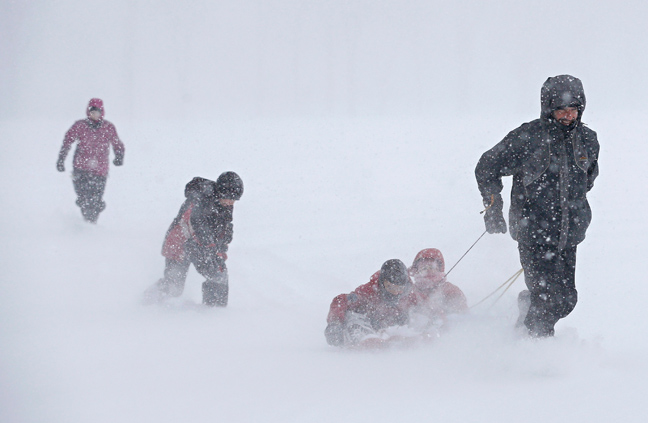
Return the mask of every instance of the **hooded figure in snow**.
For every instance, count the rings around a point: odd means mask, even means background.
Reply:
[[[241,198],[244,188],[241,178],[234,172],[223,172],[215,182],[201,177],[194,177],[185,187],[185,200],[174,220],[167,231],[163,245],[162,254],[165,258],[164,277],[148,289],[145,293],[145,303],[158,303],[169,297],[179,297],[183,292],[188,271],[191,263],[206,280],[202,285],[203,305],[224,307],[228,304],[229,288],[228,272],[226,264],[228,247],[233,237],[233,213],[234,203]]]
[[[353,292],[336,296],[330,305],[325,332],[325,336],[329,345],[349,347],[373,347],[386,344],[380,336],[386,328],[408,325],[411,311],[427,304],[419,303],[420,298],[414,291],[414,287],[407,268],[403,262],[397,259],[391,259],[383,263],[380,270],[372,275],[369,282],[356,288]]]
[[[599,143],[595,132],[584,125],[581,120],[586,103],[583,87],[579,79],[568,74],[547,78],[541,90],[541,117],[512,131],[499,143],[482,155],[476,167],[475,174],[486,210],[484,220],[488,233],[506,233],[507,227],[503,216],[502,177],[513,176],[509,217],[510,234],[517,243],[528,289],[519,295],[520,315],[518,326],[524,325],[532,337],[553,336],[555,323],[574,309],[577,299],[575,284],[576,247],[584,238],[591,219],[591,211],[586,196],[598,174]]]
[[[104,209],[106,205],[102,198],[104,192],[109,169],[109,151],[111,145],[115,155],[113,163],[117,167],[123,164],[125,149],[117,134],[115,126],[104,118],[105,113],[102,99],[94,98],[89,101],[86,111],[87,118],[77,121],[66,133],[57,161],[57,171],[65,172],[64,162],[73,143],[78,141],[73,162],[73,183],[77,198],[76,203],[80,208],[85,221],[96,223],[99,215]]]
[[[416,256],[409,270],[409,274],[414,281],[415,290],[422,302],[429,303],[429,308],[442,315],[458,313],[465,313],[468,309],[467,304],[467,300],[462,290],[457,286],[447,281],[445,271],[445,262],[441,251],[435,248],[427,248],[420,251]]]

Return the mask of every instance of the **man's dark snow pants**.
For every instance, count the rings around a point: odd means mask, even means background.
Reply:
[[[520,258],[524,271],[526,284],[530,293],[530,307],[524,322],[529,331],[530,335],[538,337],[552,336],[554,332],[554,326],[558,320],[567,316],[575,307],[577,300],[577,292],[575,285],[576,246],[559,251],[557,247],[546,245],[526,245],[519,242],[518,247]]]

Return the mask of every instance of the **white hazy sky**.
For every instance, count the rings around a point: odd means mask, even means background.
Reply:
[[[643,107],[647,96],[648,50],[645,22],[648,17],[648,3],[637,0],[621,1],[475,1],[271,0],[168,1],[137,0],[102,2],[74,1],[0,1],[0,117],[22,117],[32,114],[34,106],[46,107],[51,118],[63,117],[83,110],[83,104],[93,95],[104,98],[113,118],[159,117],[163,119],[228,115],[259,117],[294,115],[358,116],[369,115],[428,115],[458,111],[482,113],[511,108],[538,111],[539,87],[546,77],[568,72],[581,78],[596,108]]]

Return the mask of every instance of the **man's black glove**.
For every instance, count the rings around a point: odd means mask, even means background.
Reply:
[[[325,332],[325,336],[328,344],[334,346],[341,346],[344,341],[342,325],[338,323],[331,323],[326,326]]]
[[[503,201],[500,193],[495,195],[485,196],[483,200],[486,207],[484,218],[486,230],[489,234],[502,233],[507,233],[507,226],[503,216]]]
[[[59,172],[64,172],[65,170],[64,161],[60,159],[57,162],[56,167]]]
[[[113,159],[113,163],[115,166],[119,166],[123,165],[123,156],[116,156],[114,160]]]

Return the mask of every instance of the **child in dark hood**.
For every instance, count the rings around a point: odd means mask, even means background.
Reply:
[[[102,99],[92,98],[86,109],[87,118],[76,122],[66,133],[57,161],[57,170],[61,172],[65,171],[64,163],[72,144],[77,141],[79,142],[74,155],[73,166],[73,182],[75,191],[78,197],[76,203],[81,209],[82,214],[85,220],[95,224],[99,215],[105,208],[105,203],[102,198],[105,188],[109,167],[109,151],[111,145],[115,154],[114,165],[119,167],[123,164],[125,148],[118,136],[114,125],[104,119],[104,108]]]
[[[210,306],[226,306],[228,302],[229,287],[226,263],[228,246],[233,236],[233,209],[235,201],[239,200],[243,193],[243,182],[235,172],[225,172],[219,176],[216,182],[198,177],[193,178],[185,187],[185,195],[186,199],[168,230],[163,244],[162,253],[166,260],[165,264],[164,277],[145,292],[145,303],[152,303],[161,301],[168,297],[177,297],[182,294],[190,264],[194,265],[196,269],[207,280],[202,284],[203,304]]]
[[[406,267],[401,260],[393,259],[385,262],[379,271],[373,274],[369,282],[359,287],[351,293],[338,295],[332,301],[327,319],[325,334],[327,341],[330,345],[350,347],[365,346],[373,346],[384,343],[379,336],[382,331],[390,327],[407,325],[409,321],[409,313],[417,304],[417,297],[413,291],[413,285]]]

